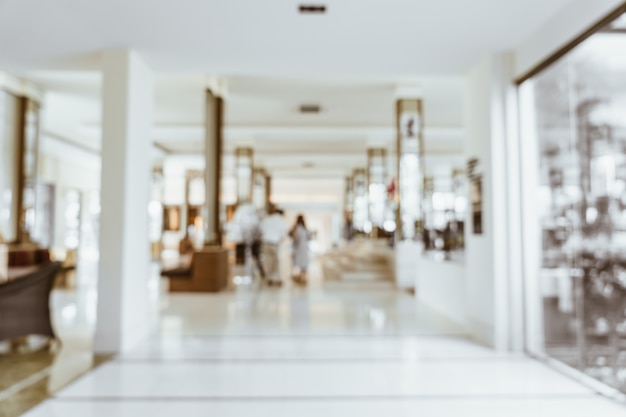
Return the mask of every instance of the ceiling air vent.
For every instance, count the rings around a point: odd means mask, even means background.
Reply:
[[[316,104],[302,104],[304,105],[300,105],[299,111],[304,114],[316,114],[320,112],[321,110],[320,106]]]
[[[326,11],[326,5],[320,4],[303,4],[299,6],[299,12],[302,14],[324,14]]]

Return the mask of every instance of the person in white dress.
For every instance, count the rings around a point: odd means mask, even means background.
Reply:
[[[295,224],[291,230],[290,235],[292,239],[293,251],[293,280],[299,284],[306,284],[307,278],[307,271],[309,264],[310,257],[309,252],[309,246],[310,234],[306,227],[306,224],[303,215],[298,215]]]

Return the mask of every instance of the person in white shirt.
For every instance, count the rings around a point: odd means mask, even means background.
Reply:
[[[282,281],[279,274],[279,246],[281,242],[286,236],[288,228],[281,211],[272,206],[269,215],[261,222],[260,227],[262,238],[262,249],[265,274],[268,280],[268,285],[282,285]]]

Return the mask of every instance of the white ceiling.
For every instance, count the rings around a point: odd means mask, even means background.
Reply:
[[[526,39],[539,27],[568,4],[571,0],[334,0],[318,1],[328,6],[328,13],[320,16],[300,15],[297,10],[298,0],[5,0],[0,3],[0,67],[8,69],[56,68],[73,69],[98,68],[98,51],[109,48],[132,48],[142,51],[157,70],[180,70],[224,75],[319,76],[341,75],[404,76],[443,74],[461,74],[486,54],[511,49]]]
[[[226,101],[227,118],[224,167],[226,176],[234,175],[234,149],[238,146],[253,146],[255,165],[265,167],[273,176],[276,186],[275,201],[284,204],[301,203],[303,199],[337,205],[341,205],[342,193],[336,191],[353,169],[366,166],[366,150],[370,147],[384,147],[393,155],[395,141],[394,118],[394,99],[397,85],[390,79],[356,81],[348,79],[241,77],[224,77],[229,91]],[[49,72],[29,72],[29,78],[46,89],[44,121],[44,132],[95,150],[100,149],[101,127],[101,108],[100,103],[101,77],[96,73]],[[204,140],[203,109],[206,80],[204,76],[169,75],[157,77],[153,139],[161,147],[178,153],[202,155]],[[463,77],[415,77],[413,85],[418,86],[424,101],[426,126],[425,133],[429,170],[449,171],[462,164],[463,140]],[[322,113],[315,115],[302,115],[296,109],[301,102],[313,102],[322,105]],[[389,158],[389,174],[393,176],[393,159]],[[289,192],[283,191],[297,183],[301,184]]]
[[[44,130],[54,136],[94,149],[100,149],[101,92],[100,51],[110,48],[131,48],[140,51],[157,74],[154,129],[152,139],[166,149],[197,154],[202,150],[204,93],[209,75],[219,77],[228,87],[226,114],[226,152],[229,156],[236,146],[254,146],[256,163],[264,166],[277,178],[321,178],[338,180],[365,163],[367,147],[386,147],[393,153],[394,133],[394,102],[398,87],[410,86],[419,90],[424,101],[426,149],[432,164],[458,163],[463,151],[463,103],[464,73],[486,54],[513,49],[569,3],[571,0],[363,0],[319,1],[329,8],[323,16],[301,16],[297,11],[297,0],[0,0],[0,68],[21,75],[42,86],[46,90]],[[301,115],[297,110],[299,104],[318,103],[323,111],[316,115]]]
[[[389,79],[355,81],[351,79],[240,77],[223,77],[229,91],[226,101],[226,150],[231,151],[238,146],[252,146],[259,156],[327,154],[358,154],[362,160],[368,147],[384,147],[392,149],[394,141],[394,104],[397,85]],[[94,149],[100,149],[101,108],[100,103],[101,78],[98,73],[86,73],[39,71],[28,73],[28,77],[46,89],[44,130]],[[202,151],[204,135],[204,91],[206,87],[206,76],[169,75],[157,77],[153,139],[165,148],[177,152],[197,153]],[[463,98],[463,77],[416,77],[412,84],[418,87],[425,104],[426,138],[428,151],[435,153],[457,153],[462,150]],[[315,103],[321,105],[321,114],[305,115],[298,113],[298,106],[303,103]],[[271,160],[262,160],[263,164],[273,165]]]

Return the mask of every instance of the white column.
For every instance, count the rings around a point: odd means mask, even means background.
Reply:
[[[150,278],[148,220],[147,211],[149,199],[150,159],[150,140],[153,105],[153,81],[151,71],[136,52],[124,50],[110,50],[103,53],[103,83],[102,92],[103,112],[100,238],[100,256],[98,294],[98,314],[94,348],[95,352],[118,352],[127,350],[149,333],[156,318],[156,312],[150,300],[148,283]]]

